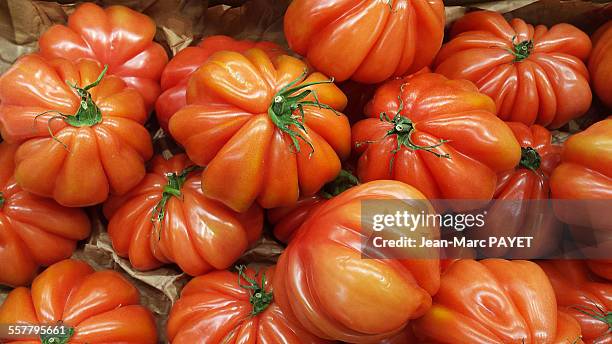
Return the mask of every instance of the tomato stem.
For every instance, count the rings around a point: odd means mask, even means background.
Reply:
[[[273,299],[273,293],[265,291],[266,282],[266,278],[265,273],[262,274],[261,285],[255,280],[248,277],[245,272],[246,266],[242,265],[236,267],[238,271],[238,285],[243,288],[249,291],[250,297],[249,302],[253,305],[251,315],[255,316],[259,314],[265,310],[271,303]],[[245,280],[249,284],[242,284],[241,280]]]
[[[2,192],[0,192],[0,210],[2,209],[5,202],[5,199]]]
[[[151,217],[151,222],[159,224],[161,229],[166,211],[166,206],[171,197],[183,198],[181,190],[189,174],[199,168],[198,166],[189,166],[180,173],[173,172],[166,174],[167,183],[164,187],[161,200],[156,205],[153,209]],[[160,230],[158,237],[161,238],[161,230]]]
[[[537,173],[541,165],[541,157],[537,151],[531,147],[521,147],[521,158],[519,164],[520,167],[523,167]]]
[[[102,114],[100,108],[95,104],[89,91],[90,89],[99,85],[108,69],[108,65],[105,65],[102,71],[94,82],[82,88],[75,84],[71,84],[68,80],[66,84],[72,88],[80,98],[80,105],[77,111],[74,115],[68,115],[56,110],[51,110],[40,113],[35,116],[35,121],[41,116],[51,113],[58,114],[50,118],[47,123],[48,130],[50,135],[54,140],[63,145],[65,149],[68,149],[67,145],[60,141],[52,132],[50,124],[53,120],[60,119],[66,123],[74,127],[90,127],[100,123],[102,120]]]
[[[602,335],[606,335],[612,333],[612,312],[610,311],[606,312],[598,303],[593,302],[594,309],[584,306],[572,306],[572,308],[592,318],[600,321],[607,325],[609,329]]]
[[[514,62],[521,62],[529,57],[533,49],[534,45],[532,40],[526,40],[518,43],[514,43],[517,36],[512,37],[513,50],[507,50],[515,56]]]
[[[287,134],[291,138],[295,152],[300,152],[300,144],[298,138],[307,143],[311,149],[311,156],[314,152],[314,145],[299,131],[308,132],[304,125],[305,119],[304,106],[315,106],[321,109],[327,109],[332,111],[337,114],[336,110],[329,106],[320,103],[316,91],[312,90],[302,90],[313,85],[333,83],[334,79],[332,78],[328,80],[306,83],[296,86],[294,86],[304,79],[309,72],[306,68],[303,73],[297,78],[281,89],[275,96],[272,103],[268,109],[268,113],[273,123],[283,132]],[[307,97],[312,94],[315,101],[303,100]]]
[[[327,199],[330,199],[355,186],[360,184],[359,179],[349,171],[342,169],[336,178],[332,181],[328,183],[324,186],[320,192],[321,196]]]

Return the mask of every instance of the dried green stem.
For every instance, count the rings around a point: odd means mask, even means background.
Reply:
[[[273,299],[273,293],[265,290],[266,284],[266,277],[264,272],[262,276],[260,284],[254,279],[252,279],[245,274],[246,267],[243,265],[236,267],[238,271],[238,285],[248,291],[250,295],[249,300],[252,306],[251,316],[256,316],[265,310],[271,303]],[[242,284],[242,280],[246,281],[249,284]]]

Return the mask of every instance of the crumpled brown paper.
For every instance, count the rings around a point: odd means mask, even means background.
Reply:
[[[171,56],[190,45],[197,43],[203,37],[215,34],[223,34],[242,39],[268,40],[287,47],[283,32],[283,15],[290,0],[163,0],[102,0],[97,2],[102,5],[122,4],[151,16],[158,26],[156,40],[163,44]],[[105,222],[99,208],[89,209],[95,230],[89,240],[81,244],[74,257],[88,262],[97,269],[112,269],[123,272],[140,290],[143,302],[156,314],[161,342],[165,340],[165,322],[173,302],[178,298],[181,288],[190,278],[173,265],[147,272],[142,272],[132,269],[128,260],[117,256],[105,231]],[[531,23],[552,24],[563,21],[573,23],[589,33],[606,20],[612,18],[610,1],[508,0],[486,2],[481,0],[446,0],[447,25],[467,11],[478,9],[497,10],[509,18],[520,17]],[[68,14],[72,12],[79,1],[0,0],[0,72],[5,71],[20,55],[35,51],[38,36],[54,23],[66,23]],[[237,264],[274,264],[284,247],[266,234],[255,246],[246,252]],[[563,142],[568,136],[607,114],[596,104],[587,116],[554,133],[555,142]],[[147,124],[154,138],[154,145],[157,152],[177,152],[179,148],[154,125]],[[4,300],[9,290],[0,288],[0,303]]]

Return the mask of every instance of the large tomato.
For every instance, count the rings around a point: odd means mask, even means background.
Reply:
[[[51,264],[70,257],[76,246],[76,241],[84,239],[90,234],[90,225],[88,217],[82,210],[63,207],[51,200],[36,196],[24,191],[17,186],[13,177],[14,167],[14,157],[17,146],[4,143],[0,143],[0,284],[12,286],[19,286],[29,284],[34,277],[39,266]]]
[[[16,154],[16,168],[15,177],[19,185],[25,190],[41,196],[54,198],[60,204],[73,207],[94,205],[105,201],[109,194],[123,194],[139,183],[145,174],[144,162],[152,157],[152,146],[149,134],[142,124],[146,121],[147,113],[142,99],[137,91],[129,87],[117,76],[105,76],[103,66],[92,60],[82,59],[75,63],[62,59],[46,60],[37,55],[28,55],[19,59],[0,79],[0,133],[5,140],[21,144]]]
[[[560,308],[574,317],[581,325],[583,340],[588,344],[592,343],[597,344],[612,343],[612,320],[610,316],[612,309],[612,284],[593,277],[590,273],[585,263],[581,261],[565,260],[557,260],[555,261],[542,261],[538,263],[548,276],[556,294],[557,302]]]
[[[434,304],[425,315],[412,323],[415,336],[428,343],[468,344],[551,343],[557,344],[580,343],[580,327],[572,318],[563,313],[558,312],[553,288],[545,273],[533,262],[517,260],[487,259],[479,262],[467,259],[455,261],[442,275],[440,288],[434,299]]]
[[[435,71],[451,78],[467,79],[474,82],[480,90],[495,100],[498,116],[504,120],[521,122],[527,125],[538,124],[554,128],[558,128],[572,119],[580,116],[588,110],[592,99],[587,68],[583,61],[588,57],[591,50],[591,42],[588,35],[572,25],[561,23],[548,29],[542,25],[534,27],[515,17],[509,24],[500,13],[487,11],[478,11],[467,14],[455,22],[451,31],[451,41],[443,46],[435,61]]]
[[[312,344],[327,343],[327,341],[316,337],[289,319],[283,312],[274,300],[275,291],[271,288],[274,278],[274,268],[265,269],[257,274],[240,266],[238,274],[227,271],[216,271],[193,279],[183,288],[180,298],[173,306],[168,319],[167,332],[171,344],[190,344],[194,343],[209,344],[261,344],[265,343],[302,344]]]
[[[494,196],[494,200],[488,207],[483,227],[466,231],[471,238],[478,239],[487,239],[491,236],[502,237],[533,237],[531,247],[518,248],[490,247],[482,250],[488,257],[498,257],[508,254],[515,258],[529,259],[544,256],[560,248],[564,228],[554,215],[549,199],[550,190],[549,185],[549,177],[553,170],[559,162],[561,147],[552,143],[551,133],[542,126],[534,125],[530,127],[518,122],[507,122],[521,146],[521,160],[515,168],[498,174],[497,186]]]
[[[162,71],[168,60],[167,54],[163,47],[153,41],[156,30],[155,22],[147,16],[123,6],[111,6],[105,9],[91,3],[83,3],[68,18],[67,26],[61,25],[54,25],[41,35],[39,42],[40,54],[47,59],[64,58],[74,61],[82,58],[93,59],[109,67],[108,75],[115,75],[119,77],[128,85],[139,91],[143,98],[148,109],[151,109],[160,92],[159,82]]]
[[[429,199],[459,199],[490,200],[496,191],[497,173],[512,169],[519,164],[521,149],[510,128],[501,120],[494,115],[495,105],[489,97],[480,93],[471,82],[464,80],[450,80],[439,74],[422,72],[407,77],[390,81],[381,86],[366,107],[365,112],[369,118],[356,123],[352,129],[352,140],[355,151],[360,155],[357,167],[357,175],[362,182],[386,179],[395,179],[416,187]]]
[[[0,308],[0,324],[16,324],[48,325],[61,323],[74,329],[74,333],[68,342],[73,344],[90,343],[126,343],[153,344],[158,342],[155,322],[149,310],[139,304],[139,291],[119,273],[111,270],[95,271],[86,263],[76,260],[64,260],[49,267],[35,279],[30,289],[22,287],[12,290]],[[30,344],[41,343],[40,340],[8,342],[14,344]]]
[[[573,135],[564,143],[562,155],[562,162],[553,172],[550,182],[552,197],[563,200],[555,203],[556,215],[563,221],[571,224],[608,232],[612,231],[612,225],[607,217],[600,214],[607,214],[611,211],[610,202],[612,198],[612,119],[606,119],[592,125],[583,132]]]
[[[161,76],[161,84],[162,92],[156,102],[156,115],[161,126],[167,131],[170,117],[176,113],[181,108],[186,105],[186,91],[189,78],[213,53],[224,50],[243,52],[249,49],[256,47],[265,51],[272,56],[280,54],[283,50],[274,43],[268,42],[239,41],[227,36],[210,36],[204,38],[197,46],[187,47],[176,54],[165,67]]]
[[[326,184],[320,192],[312,196],[300,198],[296,204],[290,206],[271,209],[267,213],[267,218],[274,227],[273,230],[274,236],[282,242],[287,243],[292,239],[297,230],[312,212],[332,198],[352,187],[359,184],[358,179],[347,170],[342,170],[333,182]]]
[[[340,170],[340,161],[350,153],[350,128],[347,118],[333,109],[341,110],[346,104],[346,97],[336,86],[319,73],[308,74],[308,69],[304,61],[285,55],[272,57],[256,47],[243,53],[224,51],[215,53],[191,77],[187,92],[187,105],[173,116],[169,124],[171,134],[184,148],[192,161],[206,167],[202,175],[202,186],[207,196],[220,201],[239,212],[245,211],[256,201],[265,208],[292,205],[301,196],[312,196],[326,183],[334,179]]]
[[[599,97],[608,107],[612,108],[612,89],[610,86],[612,83],[612,59],[612,21],[609,21],[595,32],[595,33],[592,37],[593,45],[593,49],[588,65],[594,90]]]
[[[129,258],[131,263],[136,269],[145,270],[156,268],[165,263],[176,263],[182,270],[191,275],[199,275],[214,269],[224,269],[230,267],[261,234],[263,222],[263,211],[255,204],[244,213],[238,214],[218,202],[209,199],[202,193],[199,175],[195,173],[195,167],[183,153],[166,160],[163,156],[157,156],[153,159],[151,170],[140,184],[124,196],[113,196],[104,204],[104,213],[109,220],[108,231],[115,251],[120,255]]]
[[[274,282],[275,298],[283,311],[292,319],[296,319],[309,331],[322,338],[353,343],[370,343],[390,337],[401,331],[410,321],[424,314],[431,305],[431,295],[435,294],[439,287],[440,269],[437,249],[404,247],[385,253],[380,249],[364,243],[372,237],[371,228],[362,228],[362,202],[374,200],[384,200],[382,207],[388,205],[402,211],[431,213],[432,207],[415,188],[397,181],[376,181],[353,187],[327,202],[312,213],[279,259]],[[439,235],[438,228],[433,226],[414,228],[417,235]],[[399,235],[403,232],[390,228],[388,234]],[[418,259],[410,259],[416,255]]]
[[[400,76],[417,71],[431,63],[442,44],[445,20],[444,5],[441,0],[397,0],[393,1],[331,0],[296,0],[291,3],[284,17],[284,32],[291,49],[306,57],[315,68],[341,81],[351,78],[356,81],[367,83],[379,83],[393,76]]]

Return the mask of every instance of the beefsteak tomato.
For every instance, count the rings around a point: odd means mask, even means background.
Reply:
[[[583,61],[588,58],[591,50],[591,42],[589,36],[572,25],[564,23],[554,25],[549,29],[542,25],[534,27],[515,17],[509,24],[500,13],[488,11],[478,11],[466,14],[455,22],[451,31],[452,40],[443,46],[435,61],[435,71],[453,79],[466,79],[475,83],[482,92],[492,97],[496,103],[498,116],[504,120],[521,122],[527,125],[537,124],[553,128],[560,127],[569,121],[584,114],[590,107],[592,96],[589,84],[589,73]]]
[[[13,175],[15,166],[14,157],[18,146],[5,143],[0,143],[0,284],[12,286],[22,286],[30,283],[41,265],[46,266],[70,257],[76,246],[76,242],[89,236],[90,230],[90,224],[87,215],[80,209],[74,209],[61,206],[52,200],[33,195],[24,191],[16,185]]]
[[[186,91],[188,82],[190,77],[213,53],[224,50],[243,52],[252,48],[258,48],[264,51],[271,56],[282,54],[282,48],[275,44],[270,42],[239,41],[227,36],[210,36],[205,38],[196,46],[188,47],[178,52],[165,67],[161,76],[161,86],[162,92],[156,102],[156,115],[159,123],[166,131],[168,128],[168,123],[171,116],[186,105]]]
[[[147,16],[124,6],[111,6],[104,9],[92,3],[82,3],[68,18],[67,25],[54,25],[41,35],[39,42],[39,52],[45,59],[64,58],[75,62],[82,58],[93,59],[109,67],[108,73],[119,77],[129,86],[139,91],[143,98],[148,110],[152,109],[154,103],[160,93],[160,87],[159,83],[162,71],[168,60],[167,54],[163,47],[153,41],[156,30],[156,26],[153,20]]]
[[[389,206],[398,211],[407,211],[411,213],[432,213],[433,209],[422,193],[410,186],[396,181],[375,181],[354,187],[335,197],[313,211],[279,259],[274,280],[275,300],[290,319],[295,319],[309,331],[319,337],[331,340],[340,340],[351,343],[370,343],[393,336],[402,331],[410,321],[424,314],[431,305],[431,297],[439,288],[440,268],[438,249],[430,248],[400,248],[389,250],[390,255],[366,242],[374,237],[372,228],[362,227],[368,220],[368,215],[362,213],[362,201],[383,200],[382,207]],[[436,226],[414,228],[417,235],[440,235]],[[390,228],[387,232],[392,237],[404,234],[397,228]],[[413,256],[422,257],[417,259],[408,258]]]
[[[15,180],[24,190],[40,196],[51,197],[64,206],[79,207],[92,205],[104,202],[109,194],[123,194],[139,183],[145,174],[144,162],[152,157],[151,139],[143,124],[148,115],[141,97],[137,91],[129,87],[117,76],[104,76],[105,70],[97,61],[82,59],[75,63],[63,59],[46,60],[37,55],[28,55],[19,59],[0,79],[0,133],[6,141],[21,144],[16,154]]]
[[[209,344],[255,344],[264,343],[303,344],[322,344],[328,342],[311,334],[287,317],[274,300],[274,292],[272,285],[274,278],[274,266],[257,274],[252,270],[246,270],[240,266],[238,274],[227,271],[216,271],[193,279],[183,288],[180,299],[174,304],[169,316],[167,328],[168,338],[172,344],[190,344],[194,343]]]
[[[291,49],[303,56],[318,70],[341,81],[349,79],[365,83],[379,83],[393,76],[400,76],[418,71],[432,62],[442,43],[445,20],[444,5],[441,0],[405,0],[383,1],[343,0],[297,0],[290,3],[284,18],[284,32]]]
[[[153,159],[151,170],[140,184],[124,196],[111,196],[104,206],[104,212],[109,221],[108,230],[114,249],[120,256],[129,257],[131,263],[137,270],[148,270],[156,268],[166,263],[176,263],[182,270],[191,275],[199,275],[214,269],[224,269],[230,267],[250,245],[259,239],[263,224],[263,211],[255,204],[243,214],[236,213],[220,203],[206,198],[202,192],[200,178],[195,173],[195,167],[183,153],[166,160],[163,156],[157,156]]]
[[[584,131],[571,136],[563,145],[562,162],[553,172],[550,181],[551,192],[553,198],[565,200],[579,200],[574,202],[555,202],[556,215],[563,221],[574,225],[592,228],[598,230],[612,231],[612,225],[607,217],[601,214],[607,214],[611,211],[610,202],[612,198],[612,119],[606,119],[592,125]]]
[[[556,260],[554,261],[543,261],[537,262],[548,276],[555,292],[559,308],[571,315],[579,322],[584,342],[588,344],[597,344],[612,343],[612,284],[596,278],[591,275],[584,261],[568,260]]]
[[[494,199],[487,209],[483,227],[476,229],[465,231],[472,239],[486,240],[490,237],[532,237],[531,245],[527,247],[512,248],[495,246],[481,249],[487,257],[499,257],[504,256],[523,259],[529,259],[541,257],[551,253],[560,248],[563,237],[563,226],[555,217],[549,198],[550,193],[549,176],[560,161],[561,146],[552,144],[552,137],[550,132],[542,126],[534,125],[530,127],[518,122],[507,122],[521,146],[521,159],[516,168],[498,174],[496,190],[494,194]]]
[[[275,237],[283,243],[288,243],[293,237],[297,230],[312,212],[332,198],[340,194],[350,188],[359,184],[359,181],[353,174],[346,170],[342,170],[335,180],[325,185],[321,191],[315,195],[308,197],[300,198],[295,205],[270,209],[267,213],[268,220],[274,226],[273,231]]]
[[[86,263],[76,260],[64,260],[49,267],[35,279],[30,289],[22,287],[12,290],[0,308],[0,324],[49,325],[60,324],[74,328],[74,333],[67,343],[128,343],[151,344],[157,343],[157,335],[155,321],[149,310],[139,304],[139,291],[119,273],[111,270],[95,271]],[[10,344],[32,344],[41,343],[41,339],[40,340],[11,341]],[[59,339],[54,343],[63,343]]]
[[[595,32],[592,38],[593,46],[593,50],[589,59],[588,68],[590,72],[593,88],[595,92],[599,97],[608,107],[612,108],[612,88],[609,87],[612,83],[612,55],[612,21],[609,21]]]
[[[433,305],[424,316],[412,322],[413,331],[417,338],[427,343],[470,344],[545,343],[580,343],[580,328],[576,322],[566,314],[558,312],[553,288],[544,271],[532,262],[521,260],[486,259],[479,262],[469,259],[455,261],[442,275],[440,289],[434,298]]]
[[[369,118],[358,122],[352,127],[352,138],[354,150],[359,156],[357,167],[357,176],[363,182],[386,179],[398,180],[416,187],[429,199],[457,199],[490,200],[496,191],[497,174],[514,168],[520,161],[521,149],[510,128],[501,120],[494,115],[495,105],[489,97],[479,92],[471,82],[464,80],[450,80],[439,74],[422,72],[407,77],[390,81],[381,86],[366,107],[365,112]]]
[[[172,136],[183,146],[192,161],[206,167],[202,175],[202,187],[207,197],[221,201],[237,212],[245,212],[256,200],[264,209],[294,204],[300,196],[312,196],[326,183],[334,179],[340,171],[341,160],[347,157],[350,151],[350,126],[346,117],[337,112],[346,105],[346,96],[319,72],[308,75],[308,67],[301,60],[285,55],[272,57],[255,47],[243,53],[224,51],[215,53],[191,77],[187,91],[187,106],[178,111],[170,120],[169,126]]]

